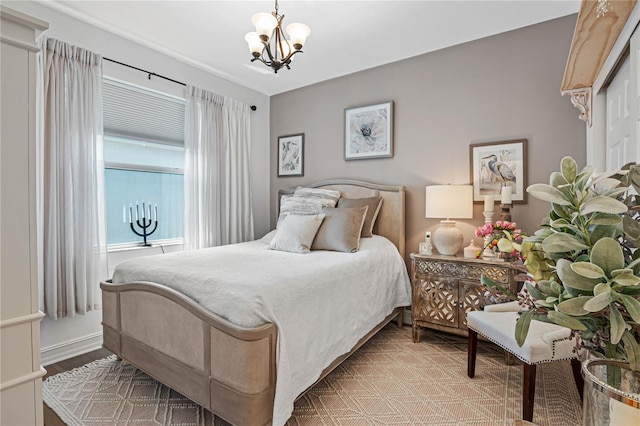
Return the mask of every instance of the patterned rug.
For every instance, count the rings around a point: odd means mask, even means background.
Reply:
[[[294,413],[288,425],[521,425],[522,368],[520,364],[505,366],[502,353],[495,345],[479,341],[475,379],[469,379],[466,374],[466,338],[426,330],[419,345],[412,342],[410,326],[399,329],[394,325],[388,325],[341,366],[296,402]],[[77,369],[50,377],[43,384],[43,399],[67,425],[227,425],[219,419],[213,420],[211,414],[178,393],[160,384],[138,370],[112,356]],[[538,366],[533,422],[537,425],[580,425],[582,420],[581,404],[568,362],[557,362]]]

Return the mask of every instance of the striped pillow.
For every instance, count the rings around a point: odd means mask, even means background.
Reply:
[[[328,189],[317,188],[297,187],[294,193],[294,197],[317,198],[328,201],[324,206],[331,207],[335,207],[341,195],[340,191]],[[331,200],[332,204],[328,204]]]
[[[322,207],[335,207],[335,201],[331,199],[303,197],[289,196],[283,196],[281,199],[279,216],[276,228],[278,228],[286,216],[290,214],[301,215],[316,215],[322,213]]]

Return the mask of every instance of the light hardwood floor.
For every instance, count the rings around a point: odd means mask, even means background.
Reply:
[[[112,352],[104,348],[102,348],[97,350],[72,358],[65,360],[46,366],[47,373],[44,377],[43,380],[51,376],[68,371],[99,359],[104,358],[113,354]],[[66,424],[60,419],[58,415],[45,404],[43,404],[44,416],[44,426],[66,426]]]

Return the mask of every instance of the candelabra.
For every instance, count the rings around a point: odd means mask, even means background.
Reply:
[[[500,220],[507,221],[511,222],[511,215],[510,211],[512,207],[512,194],[513,190],[511,186],[503,186],[501,189],[501,207]]]
[[[493,237],[490,235],[484,236],[484,249],[482,255],[483,258],[494,258],[495,254],[492,249],[487,246],[492,241]],[[494,211],[492,210],[490,211],[483,211],[484,221],[485,224],[492,223],[493,221]]]
[[[131,230],[137,235],[143,237],[143,246],[151,246],[147,241],[147,237],[154,233],[156,230],[158,225],[157,214],[157,204],[154,208],[154,216],[152,220],[152,211],[150,203],[148,206],[148,219],[146,216],[147,209],[143,200],[142,207],[142,213],[140,214],[138,202],[136,203],[135,222],[133,220],[133,208],[130,204],[129,211],[129,221]],[[136,225],[142,230],[139,233],[134,226]],[[149,229],[153,223],[153,229],[149,230]]]
[[[513,205],[511,203],[505,204],[504,203],[500,205],[501,207],[500,220],[504,221],[508,221],[511,222],[511,215],[510,211]]]

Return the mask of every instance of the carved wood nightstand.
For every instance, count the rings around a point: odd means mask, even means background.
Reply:
[[[412,312],[413,341],[417,343],[420,339],[420,327],[425,327],[467,336],[466,313],[471,310],[482,310],[485,305],[491,303],[485,296],[487,288],[479,282],[482,275],[487,276],[513,293],[517,293],[517,284],[515,279],[516,271],[510,263],[499,260],[491,260],[432,255],[411,254]]]

